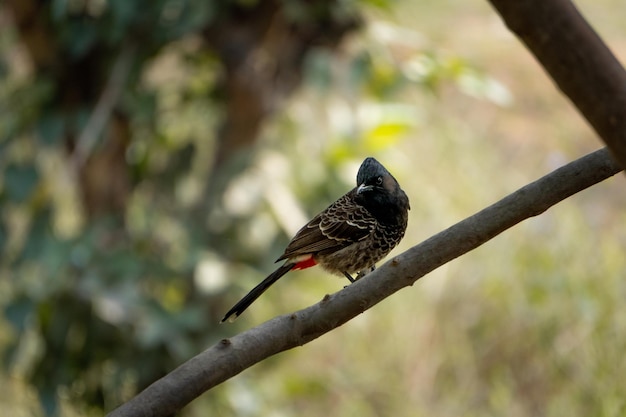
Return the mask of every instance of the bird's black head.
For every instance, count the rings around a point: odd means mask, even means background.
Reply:
[[[385,175],[391,175],[385,168],[382,164],[379,163],[376,159],[372,157],[368,157],[362,163],[357,174],[357,186],[360,186],[364,184],[370,185],[374,185],[378,177],[382,178]]]
[[[380,220],[384,221],[403,213],[404,217],[407,217],[407,212],[410,208],[408,198],[394,177],[374,158],[369,157],[364,160],[359,169],[357,176],[356,200],[365,207]]]

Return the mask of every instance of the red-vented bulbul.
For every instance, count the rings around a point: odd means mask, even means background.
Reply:
[[[284,264],[261,282],[227,312],[222,321],[233,321],[261,295],[269,287],[289,271],[308,268],[318,264],[327,271],[347,277],[353,283],[352,273],[358,273],[357,279],[374,268],[375,264],[389,253],[403,238],[408,222],[409,199],[396,180],[376,159],[369,157],[361,164],[357,176],[357,186],[332,204],[299,230],[277,261],[285,260]]]

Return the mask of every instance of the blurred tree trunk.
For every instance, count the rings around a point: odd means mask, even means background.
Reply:
[[[282,104],[301,83],[305,58],[308,52],[319,47],[336,50],[346,34],[360,27],[360,19],[355,16],[336,16],[337,0],[312,1],[299,3],[301,18],[297,19],[289,14],[289,5],[281,0],[257,2],[253,7],[237,3],[231,3],[221,19],[205,29],[204,36],[207,46],[217,54],[224,67],[222,77],[217,88],[225,102],[225,117],[218,131],[211,177],[207,185],[205,196],[221,195],[229,178],[247,166],[263,122],[281,108]],[[215,199],[204,198],[208,205],[202,208],[204,213],[208,212]]]

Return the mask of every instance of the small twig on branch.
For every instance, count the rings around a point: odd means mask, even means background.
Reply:
[[[93,111],[90,115],[85,126],[81,132],[76,143],[76,146],[71,158],[71,163],[76,173],[89,157],[96,144],[98,139],[103,132],[119,99],[126,84],[132,65],[136,49],[136,45],[131,42],[127,42],[122,48],[112,68],[110,76],[98,101]]]
[[[621,165],[626,167],[626,72],[619,62],[570,0],[488,0],[501,16],[510,30],[518,36],[540,63],[564,94],[568,97],[607,145]]]
[[[170,415],[183,407],[204,392],[234,376],[251,366],[275,354],[307,343],[339,326],[378,303],[401,288],[409,286],[429,272],[481,245],[519,222],[542,213],[552,206],[576,193],[618,173],[622,169],[611,158],[607,149],[601,149],[566,165],[534,182],[527,185],[494,204],[406,251],[355,283],[336,293],[324,298],[321,302],[292,314],[280,316],[231,338],[223,340],[180,366],[129,401],[110,413],[109,417],[149,416],[153,417]]]

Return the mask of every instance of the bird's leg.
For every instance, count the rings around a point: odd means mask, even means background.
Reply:
[[[343,273],[348,280],[352,283],[355,282],[355,279],[348,273],[344,271]]]
[[[357,275],[357,280],[362,278],[362,277],[375,270],[376,269],[376,265],[375,264],[370,267],[370,268],[359,271]]]

